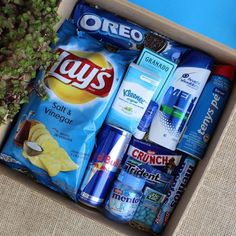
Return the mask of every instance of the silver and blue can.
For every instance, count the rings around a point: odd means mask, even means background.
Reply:
[[[193,173],[197,164],[198,160],[190,157],[185,157],[182,161],[176,175],[175,179],[170,188],[170,190],[167,195],[167,197],[164,202],[158,213],[156,218],[152,226],[152,231],[155,233],[160,234],[163,230],[168,222],[170,217],[178,203],[183,194],[184,191]]]
[[[188,154],[198,159],[202,159],[204,155],[212,135],[214,131],[222,113],[228,98],[232,85],[232,81],[234,77],[235,69],[233,66],[227,65],[219,65],[216,66],[203,91],[193,113],[191,117],[180,141],[177,147],[178,150]]]
[[[128,132],[116,127],[108,125],[104,125],[98,136],[97,141],[97,145],[91,157],[91,160],[89,164],[83,181],[80,190],[78,197],[78,200],[82,203],[91,207],[100,207],[104,202],[106,198],[108,192],[115,177],[118,168],[123,158],[129,144],[132,135]]]

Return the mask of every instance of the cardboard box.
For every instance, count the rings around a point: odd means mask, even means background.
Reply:
[[[234,123],[236,116],[236,87],[235,85],[233,91],[222,118],[204,159],[199,165],[184,195],[163,235],[218,235],[234,235],[236,234],[233,222],[223,227],[225,221],[230,220],[235,211],[232,207],[230,213],[223,211],[230,203],[236,208],[236,204],[234,199],[235,193],[235,173],[234,168],[236,168],[234,158],[236,151],[234,146],[236,146],[236,126]],[[1,232],[5,231],[11,235],[16,232],[20,235],[24,233],[29,233],[43,235],[146,235],[143,232],[134,230],[128,226],[117,224],[107,219],[98,212],[97,212],[74,203],[68,199],[61,196],[34,182],[26,177],[7,168],[1,165],[0,168],[0,188],[2,188],[0,200],[1,205],[6,207],[0,207],[1,220],[6,226],[0,224]],[[129,3],[124,0],[89,0],[88,2],[94,3],[108,10],[116,13],[139,24],[154,30],[182,43],[202,50],[217,58],[220,62],[233,64],[236,65],[236,51],[196,33],[190,31],[146,10]],[[60,5],[59,12],[62,16],[62,21],[69,16],[77,0],[63,0]],[[8,214],[9,210],[4,211],[7,206],[11,207],[10,216]],[[31,212],[19,215],[21,211]],[[222,201],[223,195],[227,202]],[[12,197],[17,193],[17,198]],[[216,178],[220,174],[222,178]],[[41,220],[37,220],[40,214]],[[8,223],[10,218],[12,222]]]

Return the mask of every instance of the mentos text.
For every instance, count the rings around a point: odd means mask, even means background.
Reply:
[[[181,158],[181,156],[173,155],[159,155],[157,154],[153,151],[148,151],[146,152],[137,148],[133,147],[135,146],[130,146],[129,148],[128,155],[135,159],[136,160],[140,161],[143,163],[148,164],[154,166],[167,166],[165,165],[169,164],[170,160],[176,160],[176,158]]]
[[[89,59],[77,56],[69,52],[59,49],[60,56],[59,61],[51,68],[50,73],[51,75],[59,80],[64,83],[72,86],[82,90],[85,90],[97,96],[104,97],[108,95],[111,89],[113,82],[114,76],[114,72],[113,68],[103,68],[97,65],[91,61]]]
[[[98,31],[99,31],[104,34],[109,34],[113,36],[119,36],[123,38],[131,39],[135,42],[141,43],[143,41],[144,37],[144,36],[141,32],[136,29],[132,29],[132,28],[126,25],[117,23],[109,20],[106,18],[100,18],[99,16],[92,14],[86,14],[81,17],[81,18],[79,22],[79,26],[85,30],[93,32]]]
[[[134,93],[129,89],[128,90],[126,89],[123,90],[123,95],[124,97],[128,97],[135,100],[140,103],[143,104],[145,101],[142,97]]]
[[[219,109],[218,104],[219,100],[220,102],[221,97],[218,95],[214,93],[213,94],[213,99],[209,108],[206,115],[205,116],[201,125],[199,129],[198,128],[198,133],[202,135],[203,136],[204,136],[206,131],[207,131],[209,124],[212,124],[214,122],[213,119],[213,118],[215,111]]]
[[[140,200],[139,198],[132,198],[125,196],[120,193],[117,192],[119,191],[114,191],[112,195],[112,198],[119,201],[123,202],[128,203],[138,204]],[[120,192],[122,192],[121,190]]]

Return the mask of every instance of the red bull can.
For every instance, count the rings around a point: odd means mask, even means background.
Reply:
[[[104,202],[106,198],[108,192],[115,177],[117,170],[120,165],[125,153],[127,149],[132,135],[128,132],[116,127],[108,125],[105,125],[100,132],[97,139],[97,145],[94,150],[83,181],[80,190],[78,197],[78,200],[82,203],[91,207],[100,207]]]

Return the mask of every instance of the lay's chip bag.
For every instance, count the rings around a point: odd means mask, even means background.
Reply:
[[[14,127],[0,155],[0,159],[12,168],[29,173],[40,182],[55,190],[68,195],[76,202],[76,194],[80,184],[88,162],[89,158],[94,146],[96,134],[101,126],[105,118],[117,92],[127,65],[136,58],[138,52],[125,50],[115,52],[110,52],[104,48],[102,43],[82,32],[77,32],[74,26],[66,20],[59,31],[59,43],[54,47],[55,52],[59,54],[59,61],[50,67],[47,72],[40,72],[37,77],[35,85],[30,96],[30,102],[24,106]]]

